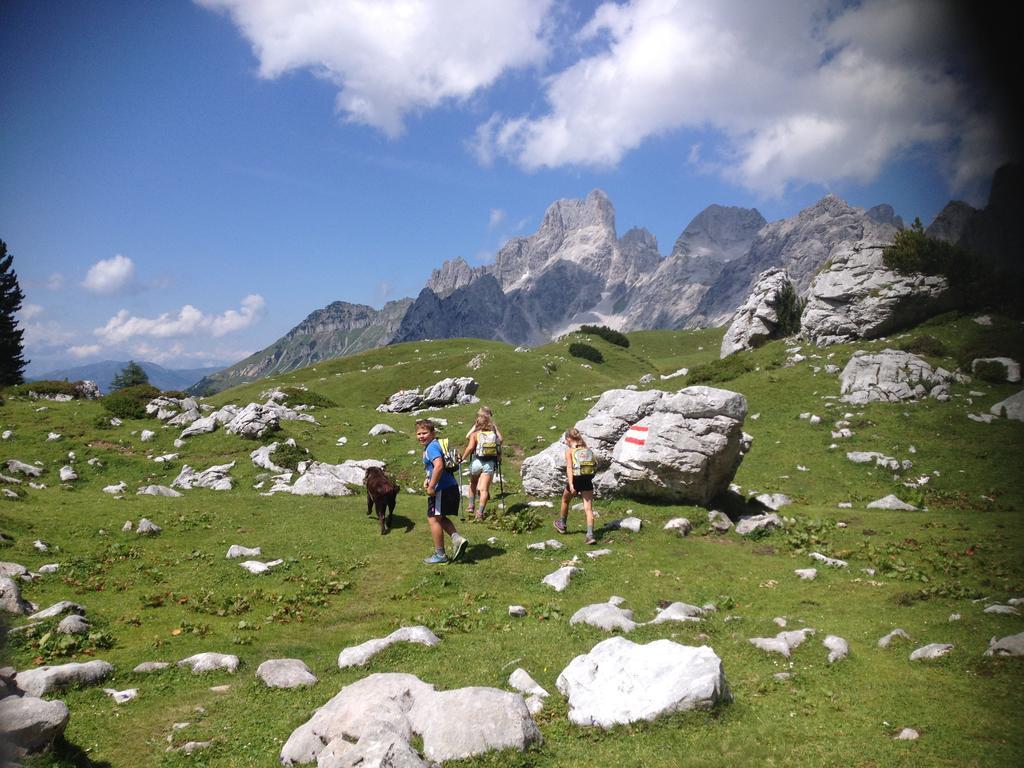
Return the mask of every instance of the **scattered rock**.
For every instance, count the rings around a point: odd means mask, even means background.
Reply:
[[[680,517],[678,518],[674,518],[668,521],[663,528],[663,530],[676,530],[680,536],[686,536],[692,529],[692,525],[688,519]]]
[[[848,642],[843,638],[833,635],[828,635],[823,639],[823,644],[829,651],[827,659],[828,663],[833,663],[846,657],[849,653],[849,649]]]
[[[269,687],[287,689],[314,685],[319,680],[311,672],[305,663],[298,659],[273,659],[262,662],[256,670],[256,676],[260,679]]]
[[[146,518],[142,518],[136,527],[136,533],[140,535],[156,535],[161,532],[162,528]]]
[[[130,688],[122,691],[110,688],[104,688],[103,692],[112,697],[116,704],[121,704],[134,699],[138,696],[138,689],[134,688]]]
[[[70,714],[68,707],[61,701],[47,701],[32,695],[21,696],[9,695],[0,699],[0,758],[15,757],[7,752],[8,745],[18,752],[35,753],[48,749],[55,739],[63,733],[69,720]],[[17,763],[8,763],[5,758],[5,765],[13,766]]]
[[[658,624],[670,621],[681,622],[699,622],[701,615],[705,612],[703,608],[681,602],[674,602],[662,609],[661,609],[651,621],[646,623],[653,624]]]
[[[919,733],[915,730],[911,728],[904,728],[893,738],[896,740],[915,740],[919,738]]]
[[[231,490],[233,486],[233,481],[229,473],[236,463],[233,461],[228,464],[213,466],[200,472],[193,470],[189,465],[185,464],[177,477],[172,483],[172,487],[185,489],[204,488],[220,491]]]
[[[173,498],[182,497],[181,493],[169,487],[161,485],[148,485],[139,488],[135,495],[149,495],[154,496],[169,497]]]
[[[720,511],[714,510],[708,510],[708,520],[712,529],[720,533],[728,532],[733,527],[733,523],[725,514]]]
[[[225,431],[250,439],[258,439],[278,429],[280,420],[279,409],[268,405],[263,405],[256,403],[251,403],[246,406],[225,425]]]
[[[820,553],[816,552],[813,552],[808,554],[812,558],[829,566],[839,568],[846,568],[848,565],[847,561],[835,558],[831,558]]]
[[[301,473],[294,483],[289,485],[290,477],[277,479],[267,495],[282,492],[300,496],[325,496],[336,497],[353,495],[353,486],[359,487],[364,484],[366,470],[371,467],[385,468],[387,464],[378,460],[365,460],[357,461],[349,460],[339,464],[328,464],[316,461],[309,462],[304,468],[300,465]]]
[[[508,608],[508,615],[514,617],[523,617],[527,615],[527,610],[524,606],[518,605],[510,605]]]
[[[52,666],[48,665],[18,672],[16,682],[19,688],[30,696],[41,697],[53,691],[62,689],[72,685],[86,686],[98,683],[113,674],[114,669],[111,664],[99,659],[83,663],[75,662]]]
[[[31,477],[39,477],[42,473],[44,469],[20,461],[15,459],[7,459],[6,464],[8,471],[14,472]]]
[[[927,660],[940,658],[955,648],[953,644],[931,643],[915,650],[909,655],[910,660]]]
[[[1024,421],[1024,389],[1008,398],[997,403],[990,408],[990,414],[1004,418],[1020,421]]]
[[[895,638],[901,638],[910,641],[911,639],[909,635],[901,628],[896,628],[878,640],[877,646],[881,648],[887,648]]]
[[[640,531],[642,524],[641,518],[631,516],[623,519],[609,521],[604,527],[609,530],[615,530],[619,529],[626,530],[636,533]]]
[[[749,642],[756,647],[767,652],[779,653],[787,658],[791,655],[791,651],[803,643],[807,636],[816,633],[814,629],[804,628],[799,630],[783,631],[770,638],[760,637],[750,638]]]
[[[391,765],[397,768],[426,767],[409,745],[415,733],[421,737],[424,759],[431,762],[463,759],[494,750],[513,748],[521,751],[542,739],[521,695],[492,688],[472,687],[440,692],[412,675],[399,673],[376,673],[348,685],[316,712],[310,720],[293,731],[281,751],[279,761],[285,765],[318,761],[318,765]],[[467,722],[478,723],[480,727],[466,727]]]
[[[732,699],[720,659],[710,647],[688,647],[663,638],[642,646],[621,637],[613,637],[596,644],[588,654],[577,656],[557,677],[557,687],[568,699],[570,721],[578,725],[609,727],[644,720],[652,720],[660,715],[688,709],[708,709]]]
[[[153,661],[139,663],[133,670],[134,673],[143,674],[149,673],[165,669],[171,666],[169,662]]]
[[[249,548],[239,545],[231,545],[228,550],[226,555],[226,559],[231,559],[241,557],[256,557],[261,556],[261,547]]]
[[[238,565],[253,575],[261,575],[269,572],[274,567],[283,563],[283,559],[276,559],[276,560],[265,562],[253,560],[247,560]]]
[[[1010,383],[1019,383],[1021,380],[1021,364],[1009,357],[991,357],[989,358],[978,358],[971,361],[971,372],[975,373],[979,363],[998,363],[1006,370],[1006,381]]]
[[[891,494],[882,498],[869,503],[866,508],[871,509],[900,510],[912,511],[918,508],[904,502],[894,495]]]
[[[762,344],[771,339],[780,337],[779,319],[775,308],[785,288],[795,289],[784,269],[773,267],[758,275],[745,301],[736,311],[722,341],[719,358],[724,358],[739,351],[751,349]]]
[[[419,389],[401,390],[390,396],[387,402],[378,406],[377,411],[383,413],[408,412],[417,409],[474,403],[479,401],[475,394],[479,386],[475,379],[467,376],[457,378],[446,378],[436,383],[421,393]]]
[[[542,578],[542,582],[559,592],[564,591],[568,586],[573,575],[581,572],[581,569],[573,566],[565,566]]]
[[[140,442],[148,442],[152,440],[156,436],[155,432],[151,430],[143,429],[140,434]]]
[[[237,671],[239,664],[239,658],[234,655],[211,652],[203,652],[178,661],[177,665],[190,667],[194,675],[214,671],[223,670],[233,673]]]
[[[558,550],[563,548],[564,546],[561,542],[555,539],[549,539],[549,540],[528,544],[526,549],[533,550],[543,550],[547,549]]]
[[[354,647],[348,647],[342,650],[338,658],[338,666],[342,669],[355,666],[363,666],[374,656],[396,642],[404,642],[415,643],[432,647],[437,645],[441,640],[428,628],[424,626],[401,627],[384,638],[372,639]]]
[[[736,524],[735,529],[736,533],[742,535],[750,535],[757,532],[764,531],[769,531],[777,527],[782,527],[782,520],[777,514],[773,513],[764,514],[741,517]]]
[[[62,600],[45,609],[34,613],[28,617],[31,620],[43,620],[57,617],[66,614],[77,614],[81,615],[85,613],[85,608],[79,604],[66,600]]]
[[[877,353],[862,351],[855,352],[844,369],[841,378],[841,399],[845,402],[862,405],[872,401],[895,402],[914,399],[926,396],[934,389],[952,380],[952,374],[940,368],[934,370],[924,359],[907,352],[887,349]]]
[[[87,634],[90,627],[89,622],[80,615],[73,614],[63,618],[57,625],[56,630],[59,633],[71,635]]]
[[[1008,605],[994,604],[986,607],[983,612],[987,614],[1018,615],[1019,613],[1016,607]]]
[[[817,574],[817,569],[813,568],[808,568],[804,569],[795,569],[794,572],[801,580],[806,580],[811,581],[815,579]]]
[[[576,611],[569,621],[571,625],[584,623],[606,631],[618,630],[627,633],[639,626],[633,619],[633,612],[608,603],[601,603],[585,606]]]
[[[1007,636],[997,640],[994,636],[990,641],[988,650],[985,653],[986,656],[1024,656],[1024,632],[1018,634]]]
[[[68,465],[60,467],[59,473],[60,481],[63,482],[72,482],[78,479],[78,475],[72,467]]]

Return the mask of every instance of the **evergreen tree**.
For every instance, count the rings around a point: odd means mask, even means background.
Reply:
[[[22,305],[24,295],[20,288],[16,274],[11,267],[13,259],[7,252],[6,244],[0,239],[0,387],[23,382],[23,370],[27,362],[22,356],[23,350],[23,329],[18,327],[15,315]]]
[[[118,390],[137,385],[149,383],[148,375],[140,365],[133,361],[129,361],[126,367],[119,373],[115,375],[110,387],[111,390]]]

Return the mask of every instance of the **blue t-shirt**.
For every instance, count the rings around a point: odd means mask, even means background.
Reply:
[[[423,462],[425,469],[426,479],[429,480],[433,472],[433,461],[438,458],[444,459],[444,454],[439,442],[436,438],[427,445],[423,455]],[[453,473],[443,470],[437,485],[437,489],[441,489],[451,487],[458,487],[459,484]]]

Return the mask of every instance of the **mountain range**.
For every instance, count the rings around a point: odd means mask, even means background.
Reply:
[[[338,301],[316,311],[269,347],[230,367],[203,379],[190,391],[209,394],[243,382],[392,343],[427,339],[468,337],[492,339],[519,345],[540,345],[583,324],[604,324],[622,331],[715,326],[726,323],[748,294],[760,272],[775,266],[785,269],[798,291],[805,292],[814,276],[837,251],[853,244],[886,245],[905,224],[887,203],[864,210],[830,194],[792,217],[769,223],[756,209],[713,205],[700,212],[681,232],[668,256],[662,256],[655,235],[640,227],[617,236],[614,205],[604,192],[596,189],[582,199],[562,199],[549,206],[536,233],[507,241],[491,264],[475,267],[458,257],[436,268],[417,297],[390,302],[380,309]],[[1021,234],[1015,223],[1021,200],[1021,166],[1008,166],[996,173],[989,205],[981,211],[956,200],[948,204],[926,231],[929,235],[960,244],[978,253],[1019,253]]]
[[[94,381],[102,393],[108,393],[112,379],[128,365],[128,361],[112,361],[108,360],[95,363],[55,370],[26,377],[27,381],[50,380],[63,380],[74,381],[87,380]],[[190,369],[169,369],[149,361],[136,361],[146,373],[152,385],[164,391],[184,390],[194,385],[204,377],[220,370],[219,366]]]

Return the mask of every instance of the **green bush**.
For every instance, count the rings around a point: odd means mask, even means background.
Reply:
[[[278,446],[271,455],[271,460],[275,465],[292,470],[296,470],[300,462],[314,459],[307,450],[302,448],[285,443],[279,443]]]
[[[948,355],[948,350],[945,344],[940,340],[929,334],[922,334],[903,341],[897,347],[903,351],[909,352],[913,354],[934,357],[943,357]]]
[[[699,384],[724,383],[756,369],[756,365],[750,355],[741,353],[728,356],[723,359],[713,361],[693,368],[686,377],[685,381],[687,386]]]
[[[629,339],[622,333],[606,326],[582,325],[579,330],[580,333],[595,335],[600,337],[613,344],[626,348],[630,346]]]
[[[11,388],[10,393],[13,396],[29,397],[31,392],[41,396],[68,395],[76,397],[78,393],[75,383],[70,382],[66,380],[41,380],[21,384]]]
[[[295,387],[284,387],[280,389],[287,397],[288,405],[293,407],[299,404],[324,408],[337,407],[337,403],[322,395],[316,392]]]
[[[138,384],[115,391],[101,399],[102,406],[112,415],[123,419],[141,419],[148,418],[144,408],[148,402],[159,395],[160,391],[154,386],[147,384]]]
[[[602,363],[604,360],[603,356],[599,350],[590,345],[578,342],[574,342],[568,348],[569,354],[574,357],[586,359],[596,363]]]
[[[994,383],[1005,383],[1007,380],[1007,369],[1005,365],[992,359],[977,363],[974,367],[973,372],[976,377],[987,382]]]
[[[800,298],[792,283],[786,282],[772,305],[778,318],[778,335],[783,336],[790,336],[800,331],[800,322],[806,301]]]

